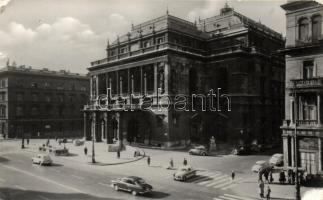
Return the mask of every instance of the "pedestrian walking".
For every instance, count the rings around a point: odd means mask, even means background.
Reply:
[[[147,165],[150,166],[151,159],[149,155],[147,158]]]
[[[269,173],[269,183],[272,183],[274,181],[273,176],[273,174],[271,170]]]
[[[118,148],[117,153],[117,157],[119,160],[120,156],[120,150]]]
[[[235,171],[233,169],[231,175],[232,181],[234,181],[235,177]]]
[[[259,194],[262,199],[264,196],[264,182],[261,180],[259,180]]]
[[[267,178],[269,178],[269,174],[268,170],[265,170],[264,172],[265,182],[268,183],[269,183],[269,179]]]
[[[268,184],[267,188],[266,197],[267,200],[270,200],[270,196],[271,190]]]
[[[27,138],[27,145],[29,145],[29,138]]]
[[[174,165],[172,157],[170,160],[170,167],[171,169],[174,168]]]
[[[87,147],[84,147],[84,153],[86,156],[88,151]]]
[[[46,143],[46,146],[49,146],[50,140],[48,139]]]
[[[187,161],[186,158],[184,158],[183,163],[184,167],[185,166],[187,165]]]

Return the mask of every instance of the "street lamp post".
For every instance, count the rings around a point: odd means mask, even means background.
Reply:
[[[22,149],[24,149],[25,148],[24,143],[24,133],[19,126],[19,132],[21,132],[22,139],[21,148]]]
[[[92,163],[96,163],[95,158],[95,149],[94,145],[95,141],[95,128],[96,124],[95,119],[96,121],[95,117],[95,113],[92,120]]]
[[[297,200],[301,200],[300,193],[299,172],[298,174],[298,156],[297,139],[297,107],[296,100],[297,96],[296,95],[296,84],[294,81],[294,118],[295,122],[294,137],[294,156],[295,164],[294,162],[295,168],[295,199]]]

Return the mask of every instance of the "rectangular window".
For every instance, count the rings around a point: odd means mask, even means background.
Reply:
[[[164,43],[164,37],[159,37],[161,38],[157,38],[156,42],[157,40],[157,44],[161,44]]]
[[[314,77],[314,61],[312,60],[307,60],[309,61],[304,61],[303,64],[303,78],[305,79],[309,79]]]

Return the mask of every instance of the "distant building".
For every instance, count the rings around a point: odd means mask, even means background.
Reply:
[[[74,137],[83,135],[83,116],[81,111],[88,100],[89,88],[89,78],[86,76],[68,72],[63,70],[59,71],[52,71],[46,68],[38,70],[23,66],[18,67],[12,66],[8,66],[0,69],[0,136],[8,138],[14,138],[29,137],[33,138],[56,137]]]
[[[109,110],[98,106],[98,102],[94,101],[84,109],[86,116],[86,135],[89,140],[94,132],[97,140],[105,139],[108,143],[112,142],[113,138],[151,145],[163,146],[184,145],[192,143],[209,143],[209,139],[214,136],[216,140],[229,141],[235,143],[240,140],[244,142],[251,142],[255,139],[259,142],[272,141],[281,137],[279,126],[283,117],[284,67],[284,58],[271,53],[283,47],[284,43],[281,35],[265,26],[238,13],[226,5],[218,16],[200,20],[194,23],[173,16],[168,13],[163,16],[132,27],[128,33],[117,38],[114,42],[107,44],[106,50],[107,54],[106,58],[92,62],[89,71],[91,78],[91,91],[92,99],[107,93],[107,88],[111,88],[111,94],[104,104],[110,104]],[[206,106],[206,112],[201,109],[203,95],[207,98],[211,88],[216,95],[218,88],[220,93],[219,106],[215,103],[216,111],[210,111],[210,105]],[[139,109],[140,105],[145,105],[144,97],[149,97],[152,101],[152,111],[145,111]],[[184,102],[174,103],[178,100],[182,101],[187,97],[187,111],[179,111],[173,107],[182,107]],[[170,100],[170,109],[158,110],[158,101],[165,107]],[[124,111],[121,107],[124,102],[127,108],[134,107],[134,111]],[[137,97],[132,102],[129,97],[131,93]],[[203,103],[207,104],[209,100],[205,98]],[[180,94],[182,99],[176,99]]]
[[[322,19],[323,13],[323,5],[313,1],[291,1],[281,6],[286,12],[287,21],[286,46],[284,51],[286,55],[286,78],[285,101],[285,118],[282,128],[283,134],[284,160],[285,166],[295,167],[295,148],[294,143],[295,125],[297,125],[297,141],[298,165],[311,174],[322,174],[323,170],[322,144],[323,140],[322,109],[322,102],[321,98],[323,90],[323,23]]]

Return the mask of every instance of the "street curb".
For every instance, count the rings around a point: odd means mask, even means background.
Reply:
[[[110,163],[104,163],[98,162],[94,163],[90,162],[82,162],[75,160],[71,160],[73,161],[80,163],[92,165],[101,166],[117,165],[124,164],[133,162],[143,159],[145,156],[145,151],[141,149],[138,149],[143,152],[141,153],[143,154],[142,156],[138,156],[138,158],[131,160],[122,162]],[[27,149],[23,149],[23,151],[25,151],[33,153],[40,153],[42,152],[29,150]],[[67,158],[62,156],[54,156],[57,157],[67,160],[72,161],[69,159]]]
[[[103,166],[116,165],[129,163],[137,161],[143,159],[145,156],[145,151],[141,149],[138,150],[142,151],[143,155],[142,156],[138,156],[139,158],[133,160],[121,162],[113,163],[105,163],[95,162],[97,163],[88,162],[88,164],[92,165]],[[132,148],[134,148],[133,146]]]

